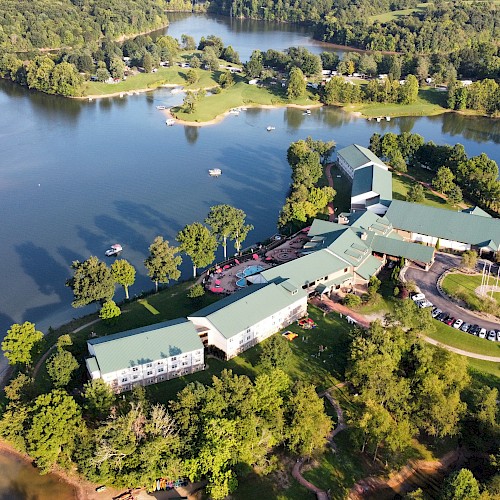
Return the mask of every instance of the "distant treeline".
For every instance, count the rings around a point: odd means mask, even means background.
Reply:
[[[323,1],[301,0],[294,2],[279,0],[234,0],[230,2],[223,0],[213,0],[206,3],[209,12],[235,17],[306,24],[310,25],[317,39],[337,44],[375,51],[385,51],[429,57],[428,65],[451,64],[461,76],[469,78],[500,78],[500,48],[496,42],[500,37],[500,12],[496,4],[487,2],[450,2],[430,3],[416,9],[418,0],[402,0],[390,2],[386,0],[358,0]],[[395,17],[390,14],[396,10],[412,8],[416,11]],[[172,9],[177,4],[168,2]]]
[[[168,22],[165,12],[166,5],[163,0],[61,0],[57,2],[50,0],[1,0],[0,5],[0,50],[8,52],[25,51],[43,48],[80,47],[93,48],[102,38],[115,39],[125,35],[130,35],[147,31],[165,26]]]

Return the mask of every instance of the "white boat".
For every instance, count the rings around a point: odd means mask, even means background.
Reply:
[[[173,88],[172,87],[171,94],[177,94],[183,92],[183,90],[184,90],[182,86]]]
[[[244,107],[243,107],[239,109],[241,109],[241,111],[247,111],[248,108]]]
[[[175,119],[171,118],[168,118],[165,123],[166,123],[167,126],[173,126],[175,123]]]
[[[209,169],[208,171],[210,176],[217,177],[221,175],[222,173],[221,169],[217,168],[213,169]]]
[[[267,126],[266,130],[268,131],[272,131],[276,129],[275,128],[274,126]]]
[[[312,110],[308,109],[302,114],[307,115],[311,115],[311,111]]]
[[[229,111],[230,114],[239,115],[240,111],[239,109],[235,108],[231,109]]]
[[[113,244],[115,245],[111,245],[111,247],[105,251],[105,255],[109,257],[112,256],[118,256],[122,251],[123,250],[121,245],[119,244]]]
[[[158,105],[157,104],[156,109],[161,110],[165,110],[166,108],[166,106],[162,105]]]
[[[382,121],[381,120],[381,117],[377,117],[376,120],[378,122]]]
[[[387,116],[385,117],[386,121],[390,121],[391,119],[391,117],[389,116]]]

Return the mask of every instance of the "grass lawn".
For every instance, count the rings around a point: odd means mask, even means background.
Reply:
[[[393,171],[393,199],[406,201],[406,196],[408,191],[415,181],[406,177],[397,175],[397,173]],[[457,208],[444,199],[431,192],[428,188],[424,187],[425,199],[422,204],[438,208],[447,209],[456,211]],[[413,171],[409,173],[413,175]]]
[[[437,90],[432,88],[421,88],[416,102],[408,105],[389,103],[363,103],[349,104],[343,107],[346,111],[359,112],[364,116],[367,117],[392,116],[390,117],[409,116],[430,116],[440,114],[449,111],[445,107],[445,103],[446,93]]]
[[[443,279],[442,286],[444,290],[448,295],[453,296],[457,293],[458,290],[463,290],[471,300],[477,300],[478,297],[475,292],[475,289],[481,285],[481,275],[474,275],[472,276],[459,273],[450,273]],[[498,292],[493,294],[493,298],[500,307],[500,295]],[[496,281],[496,277],[490,280],[490,284],[494,285]]]
[[[491,356],[495,356],[500,357],[500,343],[490,341],[486,339],[481,339],[473,335],[463,332],[436,320],[434,323],[436,327],[436,331],[433,333],[426,333],[427,336],[444,344],[473,353]]]
[[[425,8],[430,4],[424,3],[420,3],[414,8],[398,10],[383,13],[377,15],[369,16],[369,20],[372,22],[386,23],[390,21],[395,20],[413,13],[414,12],[424,12]]]
[[[172,110],[175,117],[179,119],[194,122],[204,122],[212,120],[232,108],[255,105],[284,105],[288,104],[309,105],[317,104],[317,101],[312,99],[312,94],[308,93],[304,98],[292,101],[289,101],[284,90],[281,86],[267,87],[260,87],[256,85],[248,85],[241,76],[235,76],[235,84],[229,88],[224,90],[218,94],[208,95],[198,102],[193,113],[185,113],[176,108]]]

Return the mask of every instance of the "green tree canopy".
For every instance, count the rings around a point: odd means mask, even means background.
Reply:
[[[266,372],[274,368],[285,369],[289,363],[292,355],[292,351],[290,345],[290,341],[284,338],[282,335],[277,334],[272,336],[268,339],[261,343],[261,351],[259,361],[263,368]]]
[[[88,414],[92,417],[102,420],[106,419],[109,415],[111,409],[115,402],[115,396],[110,386],[101,379],[95,379],[86,383],[83,388],[83,394],[84,400],[83,407]]]
[[[146,268],[148,272],[148,276],[154,281],[157,292],[159,283],[167,283],[171,280],[177,280],[181,274],[178,268],[182,262],[182,257],[178,255],[179,249],[175,247],[171,247],[168,241],[163,239],[161,236],[157,236],[149,248],[150,254],[144,262]]]
[[[478,255],[476,251],[472,250],[467,250],[462,253],[461,262],[461,266],[467,269],[474,270],[476,267],[478,260]]]
[[[7,333],[2,342],[1,346],[5,356],[11,365],[22,364],[30,366],[32,361],[32,350],[43,338],[43,332],[35,330],[35,323],[26,322],[21,325],[19,324],[13,324]]]
[[[452,189],[454,185],[453,181],[455,177],[452,171],[447,167],[443,167],[445,166],[439,168],[432,182],[433,187],[438,191],[443,193],[447,193]]]
[[[111,272],[115,282],[123,286],[125,293],[126,298],[128,301],[129,297],[128,287],[133,285],[135,281],[136,270],[127,260],[123,259],[116,259],[111,266]]]
[[[288,85],[287,90],[287,95],[288,99],[293,100],[297,99],[304,96],[306,92],[306,84],[303,72],[300,68],[295,67],[290,70]]]
[[[115,291],[115,282],[111,270],[105,263],[100,261],[97,257],[92,256],[84,262],[74,261],[71,267],[74,271],[73,277],[66,282],[66,286],[72,288],[74,296],[72,306],[76,308],[85,306],[94,302],[106,301],[112,299]]]
[[[211,264],[215,259],[215,251],[217,247],[217,241],[215,236],[210,232],[208,228],[199,223],[195,223],[188,225],[178,233],[177,240],[180,244],[180,250],[184,252],[191,258],[193,265],[193,276],[196,277],[196,270],[200,267],[205,267]]]
[[[60,349],[47,360],[46,365],[47,372],[53,383],[54,387],[61,388],[67,386],[71,379],[73,372],[77,369],[79,365],[75,357],[70,352]]]
[[[74,399],[61,389],[55,389],[49,393],[38,396],[30,409],[31,419],[26,435],[29,453],[34,459],[37,466],[42,474],[49,472],[52,466],[56,464],[61,455],[69,457],[73,448],[76,436],[81,433],[84,428],[84,424],[81,417],[80,409]]]
[[[479,484],[470,470],[464,468],[451,474],[446,480],[443,488],[442,495],[443,500],[478,500],[480,497]]]
[[[99,318],[105,321],[110,321],[117,318],[121,315],[121,311],[119,307],[113,300],[109,300],[104,303],[101,308],[99,312]]]
[[[422,203],[425,199],[424,189],[422,185],[419,183],[413,183],[407,193],[406,200],[410,202]]]

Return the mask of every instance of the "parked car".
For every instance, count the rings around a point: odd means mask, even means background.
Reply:
[[[479,338],[481,338],[485,339],[487,334],[487,332],[485,328],[480,328],[479,335],[478,333]]]
[[[471,329],[470,333],[471,333],[476,336],[479,334],[480,328],[477,324],[474,324]]]
[[[452,328],[458,329],[462,326],[463,322],[464,321],[459,318],[457,319],[456,319],[452,326],[454,327]]]
[[[447,313],[446,312],[442,312],[435,318],[438,320],[444,322],[448,317]]]
[[[425,295],[422,293],[418,293],[413,295],[412,294],[411,298],[414,302],[418,302],[424,300],[425,300]]]
[[[448,326],[452,326],[455,321],[455,318],[453,317],[448,317],[445,322]]]
[[[460,327],[460,330],[464,332],[468,332],[468,330],[470,326],[468,323],[464,322]]]
[[[487,339],[491,341],[496,341],[496,339],[497,335],[495,330],[490,330],[488,333]]]
[[[440,309],[436,307],[432,310],[431,314],[433,318],[437,318],[443,311]]]
[[[426,299],[423,300],[419,301],[418,300],[417,304],[419,308],[425,308],[432,307],[433,305],[431,302]]]
[[[499,342],[500,342],[500,330],[497,330],[496,332],[497,336],[496,341]]]

